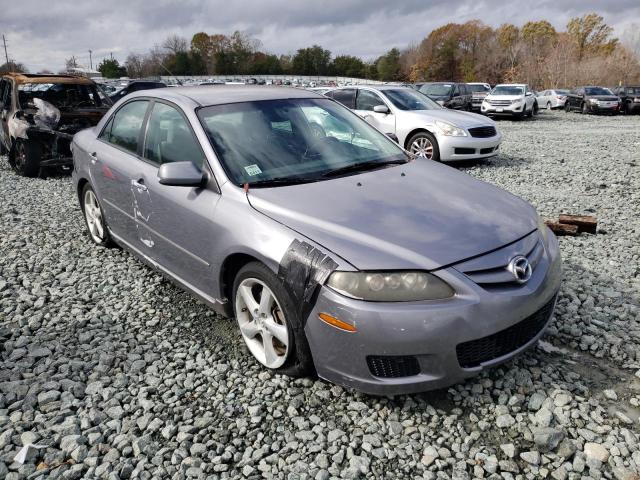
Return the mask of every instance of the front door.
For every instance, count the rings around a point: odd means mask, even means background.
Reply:
[[[370,90],[362,89],[358,89],[356,100],[356,105],[355,112],[365,120],[384,134],[396,134],[395,116],[389,108],[388,113],[375,112],[374,108],[380,105],[388,107],[388,106],[377,93]]]
[[[142,128],[149,103],[147,100],[136,100],[125,104],[115,112],[102,131],[99,136],[95,152],[89,152],[90,169],[92,184],[102,200],[102,205],[110,230],[118,237],[136,247],[137,232],[133,204],[134,200],[131,181],[140,160],[140,154],[142,146]]]
[[[210,291],[212,284],[212,245],[218,234],[214,220],[214,213],[219,197],[214,179],[210,176],[209,184],[202,187],[169,186],[160,184],[157,171],[163,163],[189,161],[201,169],[206,169],[205,156],[186,118],[177,106],[155,100],[149,117],[143,152],[143,159],[139,161],[131,181],[138,238],[143,252],[176,277],[205,292]]]

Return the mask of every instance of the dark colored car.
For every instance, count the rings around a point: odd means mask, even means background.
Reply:
[[[621,105],[620,109],[622,113],[631,114],[636,113],[640,113],[640,85],[634,86],[620,86],[613,89],[613,93],[617,95],[621,100]]]
[[[591,113],[596,113],[617,114],[620,109],[620,98],[612,93],[609,89],[597,86],[584,86],[572,89],[567,96],[565,104],[565,111],[568,112],[577,110],[584,114]]]
[[[70,169],[72,162],[71,144],[74,134],[79,131],[96,125],[113,104],[92,80],[82,76],[64,75],[40,75],[16,73],[7,73],[0,78],[0,153],[8,153],[8,159],[11,166],[20,176],[34,177],[43,173],[47,168]]]
[[[159,88],[163,88],[167,86],[164,82],[154,81],[132,81],[122,89],[110,96],[111,99],[114,103],[130,93],[137,91],[143,90],[147,90]]]
[[[472,107],[472,92],[465,83],[445,82],[431,82],[416,84],[417,90],[424,94],[434,101],[447,108],[460,110],[471,111]]]

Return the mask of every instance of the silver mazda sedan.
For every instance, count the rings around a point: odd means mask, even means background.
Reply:
[[[267,368],[290,375],[305,375],[314,371],[327,380],[374,394],[414,392],[446,386],[507,360],[535,344],[550,320],[561,280],[561,261],[556,237],[541,222],[533,207],[511,194],[434,161],[415,157],[339,103],[308,91],[278,87],[218,86],[212,87],[158,89],[134,93],[119,101],[96,127],[78,133],[73,140],[74,168],[73,177],[91,240],[100,246],[121,245],[225,316],[234,316],[250,353]],[[322,118],[322,132],[313,126]]]

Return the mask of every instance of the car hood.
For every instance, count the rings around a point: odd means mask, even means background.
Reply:
[[[426,121],[432,124],[436,119],[446,121],[453,124],[458,127],[469,128],[488,125],[495,126],[495,122],[484,115],[480,115],[475,113],[446,109],[435,109],[431,110],[425,110],[413,111],[410,114],[415,116],[417,121]]]
[[[525,98],[524,95],[490,95],[490,94],[486,96],[487,101],[488,100],[512,100],[510,101],[517,100],[522,100]]]
[[[517,240],[536,229],[537,215],[533,207],[516,196],[444,165],[424,159],[417,159],[407,164],[314,183],[270,188],[253,188],[248,191],[249,202],[258,211],[287,226],[333,252],[360,270],[411,269],[433,270],[493,250]]]

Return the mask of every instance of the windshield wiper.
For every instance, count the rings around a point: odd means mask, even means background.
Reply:
[[[269,179],[257,180],[253,182],[248,182],[243,185],[247,185],[250,187],[263,187],[280,186],[291,185],[314,182],[318,181],[318,177],[303,177],[296,176],[292,177],[277,177]]]
[[[337,176],[347,173],[352,173],[354,172],[371,170],[379,168],[383,168],[390,165],[406,164],[409,161],[405,159],[399,160],[391,160],[382,162],[378,161],[368,161],[352,164],[332,170],[321,175],[325,178]]]

